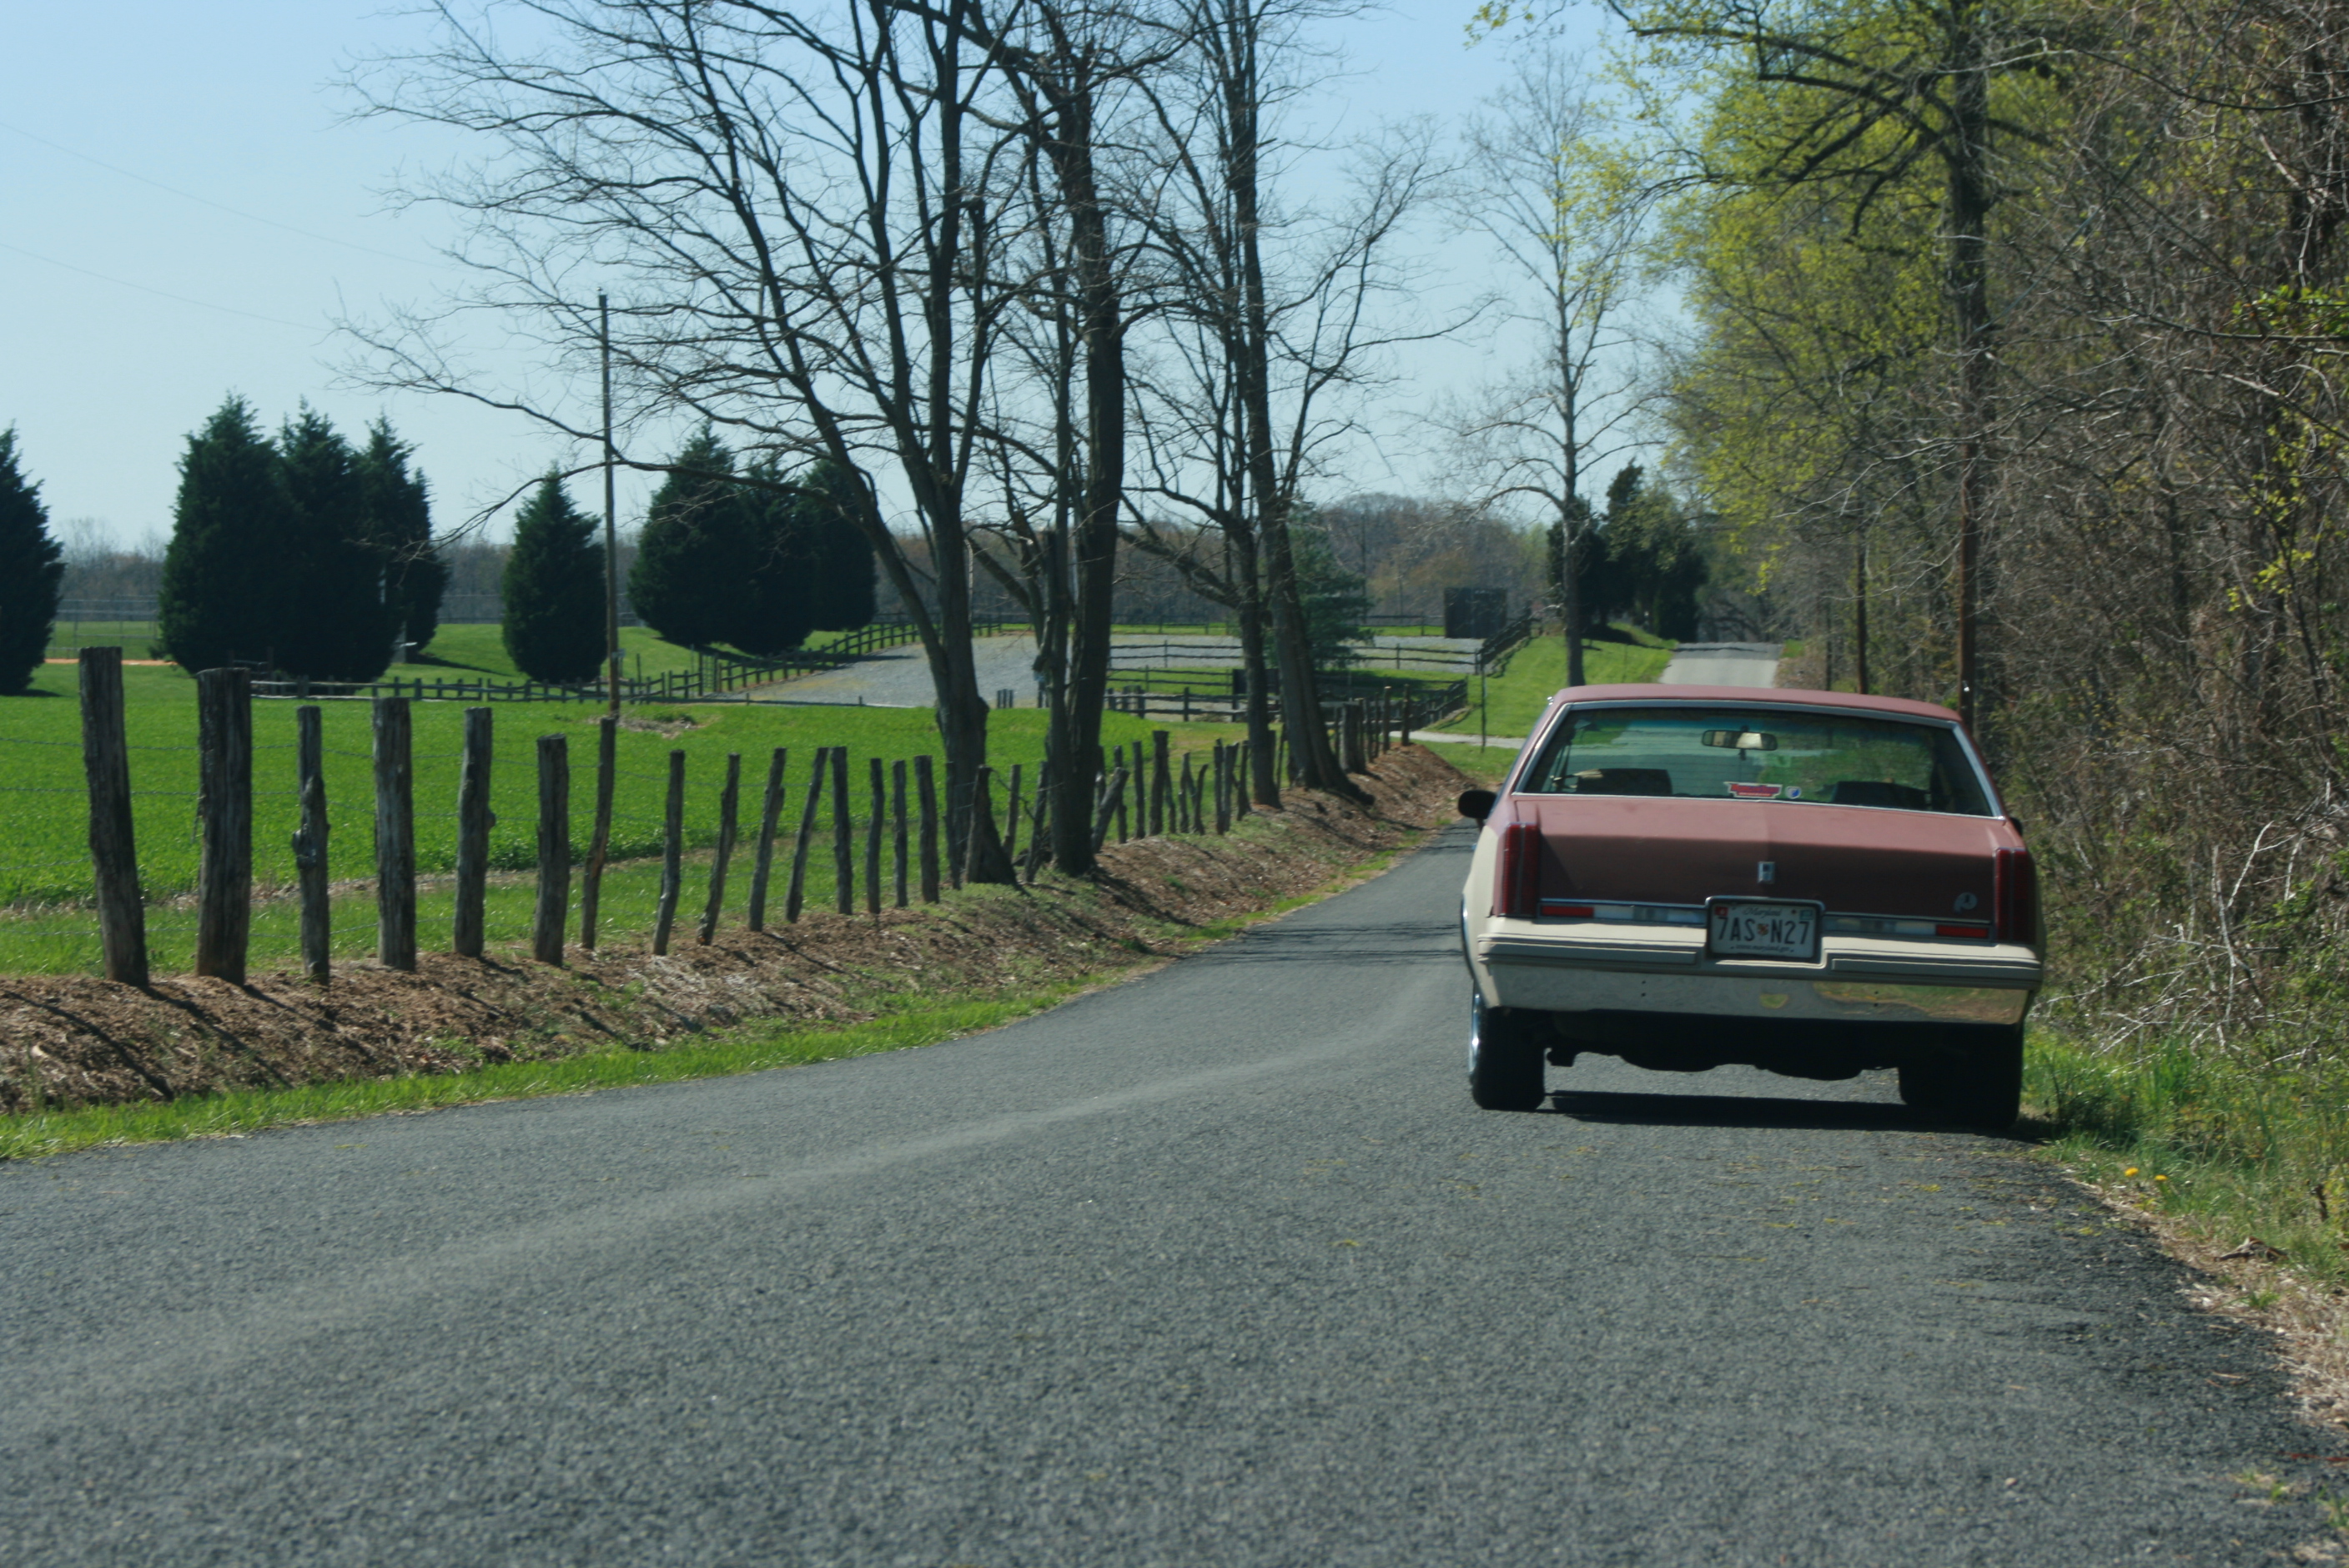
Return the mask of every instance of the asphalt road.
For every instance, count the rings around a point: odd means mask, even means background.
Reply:
[[[1680,684],[1773,687],[1781,649],[1778,644],[1682,644],[1660,678],[1662,684]]]
[[[1554,1077],[1555,1109],[1519,1116],[1473,1111],[1462,1083],[1463,977],[1451,922],[1466,840],[1460,830],[1384,877],[1151,976],[1000,1032],[929,1049],[727,1079],[0,1167],[0,1559],[9,1563],[1192,1564],[2262,1563],[2326,1536],[2313,1501],[2260,1506],[2230,1477],[2251,1469],[2322,1486],[2335,1444],[2293,1421],[2262,1343],[2182,1305],[2179,1272],[2011,1144],[1916,1126],[1876,1078],[1825,1087],[1731,1071],[1684,1079],[1587,1063]]]

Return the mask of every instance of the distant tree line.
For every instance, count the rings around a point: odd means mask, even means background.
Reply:
[[[365,447],[353,448],[324,416],[305,407],[272,438],[262,432],[248,404],[233,396],[187,442],[159,591],[158,628],[166,655],[189,671],[248,660],[306,678],[363,682],[378,677],[393,658],[396,639],[423,646],[434,633],[447,574],[433,548],[426,480],[408,466],[412,451],[382,418],[370,427]]]

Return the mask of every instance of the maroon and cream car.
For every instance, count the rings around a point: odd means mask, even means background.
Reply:
[[[1560,692],[1499,790],[1464,793],[1461,811],[1484,822],[1464,894],[1463,935],[1473,986],[1469,1080],[1475,1103],[1489,1109],[1533,1109],[1545,1097],[1545,1064],[1568,1065],[1582,1052],[1613,1055],[1643,1068],[1693,1071],[1737,1063],[1816,1079],[1896,1068],[1904,1101],[1937,1119],[2003,1129],[2018,1109],[2023,1019],[2043,975],[2033,860],[1955,713],[1919,702],[1835,693],[1678,686],[1599,686]]]

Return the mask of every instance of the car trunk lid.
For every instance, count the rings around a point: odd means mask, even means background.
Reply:
[[[1826,804],[1627,797],[1519,796],[1513,801],[1516,820],[1537,826],[1541,845],[1534,877],[1540,900],[1695,905],[1718,895],[1816,901],[1829,912],[1987,922],[1992,910],[1995,851],[2021,840],[1999,819]]]

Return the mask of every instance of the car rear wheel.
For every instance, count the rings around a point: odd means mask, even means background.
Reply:
[[[2019,1025],[2009,1028],[1953,1030],[1950,1049],[1937,1057],[1900,1067],[1898,1085],[1903,1103],[1925,1115],[1992,1132],[2007,1130],[2019,1113],[2023,1062],[2023,1029]]]
[[[1472,993],[1471,1037],[1469,1046],[1469,1078],[1472,1099],[1481,1109],[1524,1111],[1537,1109],[1545,1096],[1546,1041],[1541,1028],[1542,1016],[1487,1006],[1480,993]]]

